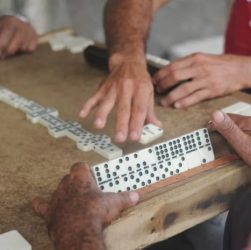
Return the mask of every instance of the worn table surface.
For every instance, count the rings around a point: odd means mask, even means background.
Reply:
[[[52,245],[48,237],[44,222],[33,214],[30,202],[33,197],[38,195],[48,198],[62,177],[66,174],[73,163],[80,161],[85,161],[92,164],[105,160],[93,152],[85,153],[77,150],[73,142],[66,138],[55,139],[49,135],[44,127],[32,124],[25,119],[25,114],[5,104],[0,103],[0,211],[0,233],[14,229],[18,230],[32,245],[34,250],[53,250]],[[235,190],[249,182],[250,173],[248,168],[239,160],[221,168],[204,173],[174,185],[165,188],[156,193],[145,196],[139,205],[125,212],[122,217],[111,225],[105,232],[108,249],[130,250],[142,247],[169,237],[210,218],[225,210]],[[78,117],[78,112],[82,102],[90,96],[101,81],[105,77],[105,73],[92,68],[85,63],[81,54],[75,55],[71,54],[67,51],[57,52],[52,52],[48,45],[41,45],[36,53],[31,55],[22,55],[0,62],[0,80],[1,84],[23,96],[46,106],[52,106],[58,109],[62,118],[81,122],[84,128],[92,132],[97,133],[92,127],[92,117],[82,122]],[[157,106],[156,110],[164,125],[165,134],[158,142],[166,140],[205,126],[213,110],[226,106],[235,102],[239,99],[248,101],[250,97],[243,94],[236,95],[207,102],[186,110],[165,109]],[[215,133],[212,137],[216,154],[218,156],[230,151],[223,139]],[[142,147],[139,143],[126,143],[121,146],[126,154]],[[112,136],[115,115],[111,115],[109,123],[104,133]]]

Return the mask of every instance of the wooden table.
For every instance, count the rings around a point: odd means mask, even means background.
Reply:
[[[38,195],[48,198],[61,179],[68,171],[72,164],[79,161],[85,161],[92,165],[105,160],[93,152],[85,153],[77,150],[73,142],[66,138],[55,139],[49,135],[44,127],[32,124],[25,119],[24,113],[0,102],[0,195],[1,199],[0,212],[0,234],[16,228],[32,245],[34,250],[52,250],[53,247],[48,237],[44,222],[33,213],[30,202],[33,197]],[[124,212],[121,218],[108,227],[105,233],[108,250],[130,250],[140,248],[170,237],[219,214],[228,208],[228,204],[237,189],[246,185],[250,182],[250,171],[242,161],[235,161],[219,168],[211,170],[142,197],[142,202],[137,206]],[[51,106],[58,109],[62,118],[81,122],[86,129],[92,132],[97,133],[92,126],[92,116],[82,122],[78,117],[78,112],[82,102],[90,96],[101,81],[105,77],[105,73],[92,68],[85,63],[81,54],[75,55],[71,54],[67,51],[52,52],[47,44],[39,46],[38,52],[31,55],[23,55],[0,62],[0,80],[1,84],[12,90],[45,106]],[[231,104],[239,100],[249,101],[251,97],[239,93],[232,96],[203,103],[187,110],[176,110],[157,106],[156,110],[164,125],[165,135],[155,143],[169,139],[204,126],[210,118],[210,113],[214,110]],[[223,139],[216,133],[212,135],[215,152],[218,157],[230,150]],[[121,145],[125,153],[141,149],[143,145],[129,142]],[[114,114],[112,114],[107,127],[104,132],[112,137],[114,124]]]

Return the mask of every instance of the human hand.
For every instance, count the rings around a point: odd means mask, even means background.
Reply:
[[[46,220],[50,236],[54,242],[57,250],[83,250],[87,249],[92,250],[101,250],[105,249],[102,233],[104,227],[119,216],[121,211],[134,205],[138,202],[139,198],[138,194],[134,192],[117,194],[113,193],[103,193],[98,189],[88,166],[82,163],[78,163],[73,166],[69,175],[65,176],[54,193],[49,204],[40,198],[35,198],[32,203],[34,209],[36,213]]]
[[[35,31],[31,25],[30,23],[24,22],[20,20],[14,16],[2,16],[0,19],[0,59],[3,59],[7,57],[11,56],[20,51],[25,52],[32,52],[36,49],[37,43],[37,36]]]
[[[234,148],[237,153],[247,164],[251,166],[251,136],[250,138],[251,132],[251,117],[236,115],[230,114],[226,114],[221,111],[217,111],[212,114],[212,119],[208,126],[210,130],[216,130],[223,135],[228,142]]]
[[[140,139],[143,126],[145,121],[161,126],[160,122],[157,118],[154,112],[154,96],[152,83],[146,67],[146,63],[141,60],[122,60],[124,61],[110,67],[111,71],[108,77],[100,86],[96,92],[83,106],[80,112],[81,118],[86,118],[91,111],[96,107],[94,125],[97,129],[101,129],[105,127],[109,113],[116,105],[116,116],[115,137],[115,141],[119,143],[123,142],[128,138],[131,140],[136,141]]]
[[[171,63],[160,70],[155,74],[154,79],[157,86],[157,91],[160,93],[165,92],[170,88],[179,82],[189,80],[189,81],[179,86],[166,95],[161,101],[161,105],[165,107],[172,105],[176,108],[183,108],[194,105],[202,101],[213,98],[226,95],[238,90],[245,88],[251,85],[251,57],[228,55],[213,55],[198,53],[180,59]]]

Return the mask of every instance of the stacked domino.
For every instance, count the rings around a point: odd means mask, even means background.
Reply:
[[[96,165],[92,167],[93,174],[100,189],[105,192],[119,192],[135,190],[155,183],[171,176],[178,174],[214,160],[215,158],[208,131],[206,128],[204,128],[179,137],[144,149],[107,162]]]
[[[86,48],[89,46],[94,44],[94,41],[91,40],[81,36],[73,36],[68,34],[64,32],[60,32],[52,36],[49,41],[50,46],[53,51],[58,51],[62,50],[67,49],[72,53],[80,53]]]

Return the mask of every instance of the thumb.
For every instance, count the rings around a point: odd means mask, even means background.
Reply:
[[[137,204],[139,200],[139,194],[136,192],[126,192],[122,193],[117,193],[119,194],[112,193],[106,194],[106,200],[108,208],[107,210],[106,223],[108,224],[119,216],[120,212]]]
[[[229,143],[242,158],[249,164],[251,163],[250,154],[251,145],[251,141],[250,137],[241,130],[234,122],[229,116],[221,111],[217,111],[213,113],[212,118],[212,127],[222,134]]]
[[[42,199],[38,197],[37,197],[32,200],[32,207],[35,213],[39,216],[46,220],[48,220],[49,216],[49,204],[47,202]]]
[[[123,210],[133,206],[137,204],[139,200],[139,194],[136,192],[125,192],[117,194],[117,202],[120,203],[121,210]]]

